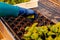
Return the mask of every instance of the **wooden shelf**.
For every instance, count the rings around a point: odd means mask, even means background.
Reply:
[[[14,40],[13,36],[11,34],[2,22],[0,19],[0,30],[3,35],[3,39],[0,39],[1,40]]]

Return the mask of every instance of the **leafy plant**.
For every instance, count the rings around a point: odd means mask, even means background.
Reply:
[[[46,40],[53,40],[53,39],[50,35],[47,39],[46,37]]]
[[[27,40],[27,39],[32,40],[30,39],[37,40],[60,40],[60,22],[53,25],[43,26],[37,26],[39,27],[35,26],[39,23],[34,23],[31,27],[27,26],[25,29],[26,32],[23,36],[24,39]],[[54,37],[51,36],[53,35]],[[56,36],[54,36],[54,35],[55,35]],[[48,37],[47,38],[47,36],[48,36]]]
[[[5,2],[9,4],[16,4],[24,2],[27,2],[31,0],[0,0],[0,2]]]

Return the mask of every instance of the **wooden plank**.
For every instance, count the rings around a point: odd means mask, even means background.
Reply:
[[[1,31],[0,32],[0,39],[3,39],[3,35]]]
[[[43,15],[48,19],[54,22],[55,23],[60,22],[60,6],[57,5],[53,3],[48,0],[39,0],[38,5],[39,5],[36,9]]]
[[[48,0],[50,1],[60,6],[60,0]]]
[[[6,27],[1,21],[0,19],[0,31],[1,31],[3,35],[3,39],[0,40],[15,40],[11,34]]]

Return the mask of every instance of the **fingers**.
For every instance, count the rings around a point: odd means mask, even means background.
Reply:
[[[28,9],[26,15],[34,14],[35,13],[34,10]]]
[[[34,14],[34,11],[30,9],[20,8],[19,13],[19,14],[23,14],[24,16],[24,14],[27,15]]]

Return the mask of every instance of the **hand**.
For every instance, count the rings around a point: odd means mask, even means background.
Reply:
[[[30,9],[20,8],[19,13],[19,15],[34,15],[35,17],[34,16],[35,20],[38,16],[36,12],[34,10]]]
[[[34,10],[22,8],[20,8],[19,13],[21,15],[28,15],[36,13],[34,11]]]
[[[0,2],[0,17],[8,16],[12,16],[16,17],[20,14],[21,15],[26,15],[35,14],[35,12],[34,11],[30,9],[26,9],[21,7],[15,6],[9,4],[3,3],[5,2]]]

